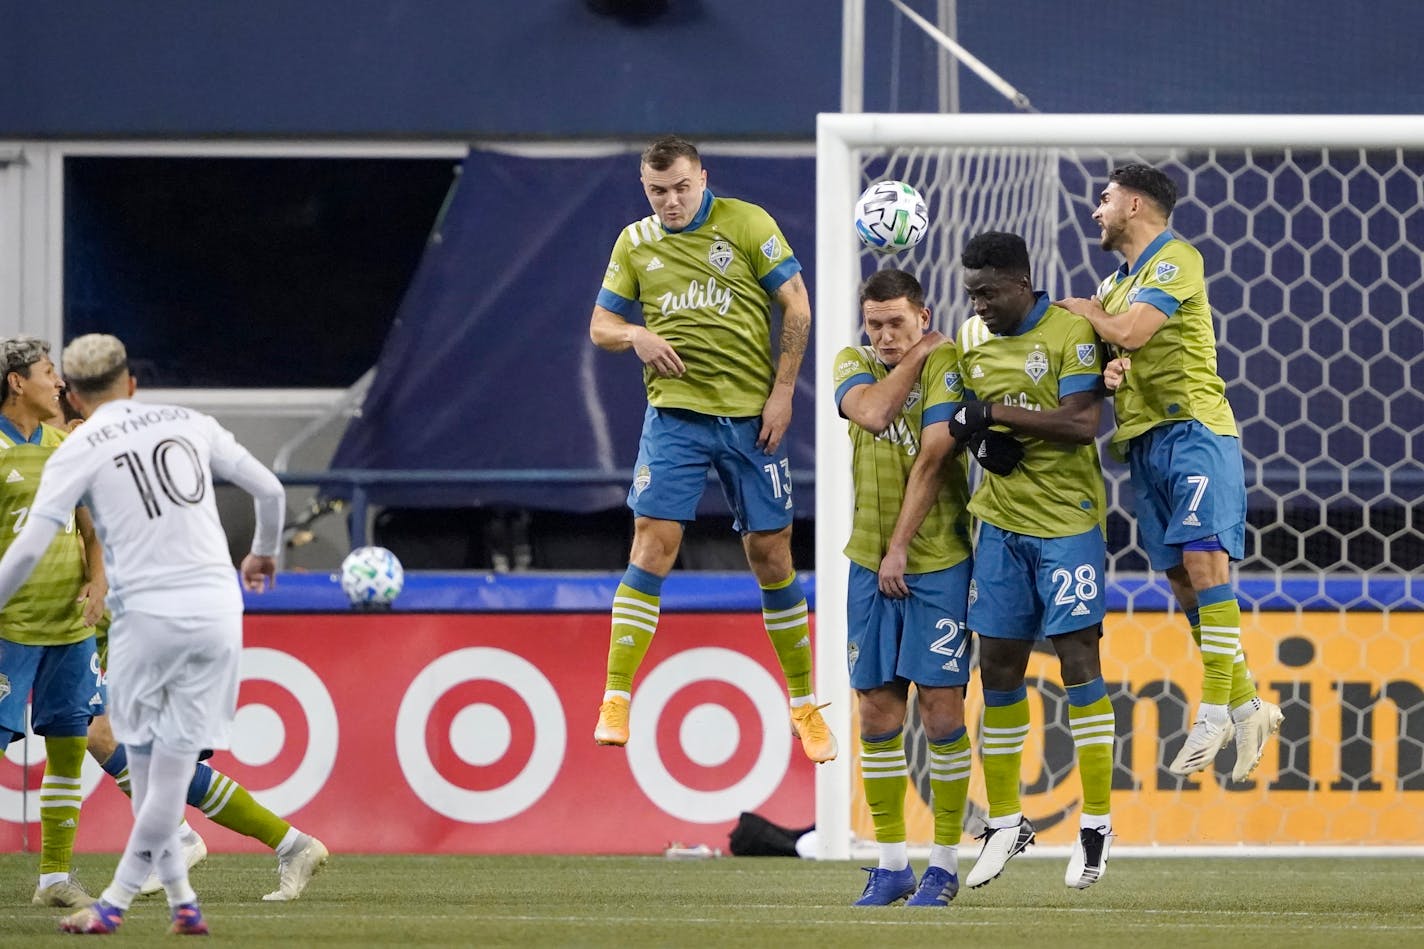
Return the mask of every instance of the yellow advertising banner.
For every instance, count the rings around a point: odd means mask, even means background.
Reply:
[[[1184,739],[1201,691],[1201,662],[1181,613],[1109,614],[1102,652],[1104,679],[1118,719],[1111,813],[1119,843],[1134,845],[1424,845],[1424,612],[1261,612],[1243,617],[1242,641],[1261,697],[1280,705],[1286,718],[1251,779],[1239,784],[1229,781],[1234,752],[1224,749],[1213,770],[1181,779],[1165,770]],[[1051,645],[1039,644],[1027,669],[1032,728],[1022,758],[1023,812],[1037,824],[1041,844],[1068,844],[1076,833],[1081,794],[1067,719],[1066,695]],[[912,778],[907,803],[907,826],[911,845],[932,843],[933,826],[922,734],[917,725],[906,735]],[[853,828],[860,839],[874,840],[874,830],[863,800],[858,757],[854,769]],[[985,789],[977,755],[970,790],[971,827],[984,814]],[[970,685],[966,714],[974,740],[983,704],[977,675]]]

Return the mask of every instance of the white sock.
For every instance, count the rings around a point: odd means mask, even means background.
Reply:
[[[880,851],[879,864],[880,868],[896,871],[905,869],[908,865],[908,856],[907,843],[903,842],[880,844]]]
[[[290,827],[275,849],[275,851],[279,857],[286,857],[291,855],[297,848],[297,844],[304,835],[294,827]]]
[[[1023,818],[1022,812],[1016,812],[1013,814],[997,817],[988,818],[987,823],[988,828],[993,829],[997,829],[1017,827],[1022,822]]]
[[[1253,698],[1232,709],[1231,710],[1231,717],[1234,723],[1239,723],[1248,719],[1257,711],[1263,707],[1261,701],[1258,696]]]
[[[609,690],[604,693],[603,700],[605,702],[614,697],[622,698],[630,702],[631,700],[631,696],[630,692],[615,690]]]
[[[933,844],[930,851],[929,862],[930,866],[942,868],[955,875],[958,873],[958,859],[957,846]]]
[[[805,696],[795,697],[791,697],[789,700],[790,707],[794,709],[803,706],[816,704],[814,692]]]
[[[1111,821],[1110,814],[1106,815],[1096,815],[1080,814],[1080,829],[1090,829],[1098,831],[1105,834],[1109,833],[1111,829]]]
[[[1229,718],[1227,706],[1223,704],[1212,704],[1202,703],[1199,707],[1196,721],[1205,721],[1219,726],[1225,724]]]

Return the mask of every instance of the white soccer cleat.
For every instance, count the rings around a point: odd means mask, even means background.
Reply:
[[[288,857],[279,858],[279,889],[262,897],[263,901],[291,901],[299,898],[316,872],[327,863],[329,855],[327,848],[315,837],[303,835],[305,842]]]
[[[1105,872],[1112,835],[1111,831],[1082,828],[1075,840],[1065,875],[1065,884],[1076,889],[1084,889],[1100,880]]]
[[[1234,730],[1230,720],[1220,725],[1204,720],[1198,720],[1193,726],[1182,748],[1167,770],[1174,774],[1183,776],[1204,770],[1211,766],[1219,751],[1232,739]]]
[[[965,879],[965,886],[976,888],[987,884],[1001,874],[1010,858],[1025,851],[1035,840],[1035,827],[1029,819],[1022,818],[1019,824],[1012,827],[987,829],[981,837],[984,841],[983,848]]]
[[[202,837],[195,831],[189,828],[188,834],[182,840],[185,864],[189,871],[208,856],[208,850]],[[140,889],[139,894],[146,896],[162,892],[164,888],[155,871],[149,874]]]
[[[1235,744],[1237,756],[1231,779],[1238,782],[1246,780],[1258,766],[1271,736],[1280,730],[1284,718],[1283,711],[1276,705],[1260,699],[1259,704],[1244,720],[1235,723]]]

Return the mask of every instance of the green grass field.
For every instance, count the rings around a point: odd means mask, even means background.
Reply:
[[[1102,883],[1081,893],[1062,886],[1063,860],[1019,857],[999,879],[981,890],[964,892],[948,909],[852,908],[866,877],[854,863],[825,863],[778,858],[735,858],[682,862],[654,858],[359,856],[337,854],[298,903],[262,903],[259,896],[275,885],[275,860],[266,857],[213,855],[192,874],[216,941],[243,946],[517,946],[529,949],[564,946],[795,947],[949,945],[1011,947],[1308,947],[1424,946],[1424,859],[1275,858],[1189,859],[1114,858]],[[60,911],[30,906],[37,856],[11,853],[0,858],[6,881],[0,946],[28,946],[74,939],[55,930]],[[168,915],[161,896],[137,902],[112,943],[147,944],[165,934]],[[94,893],[106,883],[116,857],[80,855],[80,875]]]

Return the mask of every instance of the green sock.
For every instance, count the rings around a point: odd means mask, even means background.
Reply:
[[[245,788],[229,777],[214,769],[211,784],[199,807],[205,815],[219,825],[262,842],[274,850],[291,828],[291,824],[275,814],[255,800]]]
[[[611,613],[610,644],[607,665],[606,690],[631,693],[633,679],[649,648],[657,627],[660,611],[660,591],[663,579],[630,564],[616,591]]]
[[[45,738],[47,761],[40,791],[40,810],[42,841],[40,873],[68,873],[71,869],[71,861],[82,801],[81,774],[87,739],[83,736]]]
[[[764,623],[782,669],[790,697],[794,699],[811,695],[812,660],[807,601],[801,585],[794,573],[781,583],[761,587]]]
[[[1022,750],[1029,728],[1029,709],[1025,687],[1021,686],[1010,693],[983,689],[985,706],[980,750],[983,766],[990,818],[1009,816],[1021,812],[1020,785]]]
[[[867,805],[871,813],[878,843],[900,843],[906,841],[905,800],[908,787],[908,770],[904,750],[903,729],[898,729],[892,735],[861,739],[862,753],[861,757],[862,781]]]
[[[1227,706],[1233,690],[1233,673],[1240,644],[1240,613],[1239,604],[1228,585],[1222,584],[1199,593],[1200,643],[1203,666],[1203,704]]]
[[[967,730],[963,726],[945,740],[929,741],[930,763],[930,784],[933,801],[934,825],[934,844],[955,847],[961,838],[972,763],[972,749]]]
[[[1244,652],[1239,643],[1232,669],[1232,681],[1228,707],[1234,709],[1256,698],[1258,694],[1253,677],[1249,670]],[[1197,609],[1185,609],[1188,619],[1193,640],[1200,648],[1201,640],[1201,625]]]
[[[1103,816],[1110,814],[1110,799],[1115,739],[1115,715],[1102,678],[1098,677],[1087,683],[1067,686],[1069,723],[1077,756],[1080,780],[1083,791],[1082,813],[1086,815]]]

